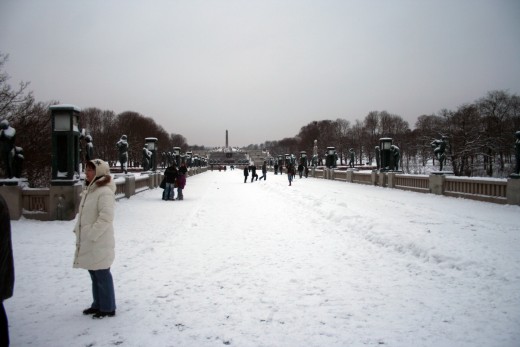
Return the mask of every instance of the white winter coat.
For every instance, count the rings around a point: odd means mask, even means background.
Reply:
[[[115,243],[113,223],[114,215],[116,186],[109,174],[109,169],[108,164],[103,161],[95,158],[92,162],[96,163],[96,180],[86,187],[81,194],[81,199],[78,216],[74,230],[76,237],[76,248],[73,267],[94,270],[107,269],[111,267],[115,257]]]

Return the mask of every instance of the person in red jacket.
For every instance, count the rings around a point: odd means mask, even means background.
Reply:
[[[186,184],[186,180],[187,172],[186,163],[182,163],[181,166],[178,171],[178,175],[176,179],[177,193],[177,200],[183,200],[183,190]]]

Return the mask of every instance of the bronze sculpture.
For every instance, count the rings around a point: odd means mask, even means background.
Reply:
[[[447,143],[447,137],[442,135],[441,139],[437,139],[433,141],[432,141],[431,145],[434,150],[434,154],[437,159],[438,159],[440,166],[440,171],[442,171],[446,158],[446,154],[445,154]]]
[[[143,171],[148,171],[151,169],[150,164],[151,166],[152,152],[146,147],[147,146],[143,147]]]
[[[10,126],[8,121],[4,119],[0,123],[0,150],[1,160],[3,164],[5,172],[5,176],[8,178],[13,178],[15,173],[14,167],[15,149],[15,142],[16,130]]]
[[[391,145],[390,148],[393,160],[393,168],[391,168],[392,170],[397,171],[398,171],[398,169],[400,158],[400,148],[395,145]]]
[[[516,139],[515,144],[515,153],[516,163],[515,172],[513,172],[517,175],[520,175],[520,131],[516,131],[515,135]]]
[[[125,173],[126,175],[128,172],[127,166],[128,158],[128,146],[127,137],[126,135],[122,135],[121,139],[116,143],[116,147],[118,148],[119,152],[119,160],[121,167],[121,171]]]

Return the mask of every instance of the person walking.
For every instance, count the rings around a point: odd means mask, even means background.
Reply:
[[[172,164],[168,166],[164,172],[165,186],[162,196],[162,200],[174,200],[174,185],[178,176],[178,172],[176,167]]]
[[[247,179],[249,174],[249,170],[247,165],[245,165],[243,170],[244,174],[244,183],[247,183]]]
[[[256,173],[256,165],[253,163],[250,168],[251,169],[251,173],[252,179],[251,177],[251,181],[252,183],[255,179],[255,177],[257,181],[258,179],[258,175]]]
[[[293,164],[289,164],[287,167],[287,173],[289,182],[289,186],[291,186],[295,175],[295,168]]]
[[[261,167],[262,172],[262,176],[258,179],[260,180],[264,179],[265,182],[266,178],[266,171],[267,173],[266,161],[264,161]]]
[[[300,180],[302,178],[303,174],[304,167],[303,164],[300,163],[298,166],[298,171]]]
[[[74,230],[76,237],[76,247],[73,265],[74,268],[80,268],[88,270],[92,281],[92,291],[93,301],[90,307],[84,310],[82,314],[91,315],[97,319],[114,316],[116,312],[115,294],[112,275],[110,269],[115,257],[115,243],[113,222],[114,216],[116,186],[110,175],[109,165],[101,159],[94,159],[86,163],[85,180],[85,186],[81,196],[78,215]]]
[[[185,163],[182,163],[176,180],[177,192],[177,200],[183,200],[183,191],[185,187],[186,183],[187,170],[186,165]]]
[[[12,251],[11,230],[9,210],[6,202],[0,194],[0,346],[9,346],[9,339],[8,320],[3,303],[3,301],[9,298],[13,295],[15,277],[13,255]]]

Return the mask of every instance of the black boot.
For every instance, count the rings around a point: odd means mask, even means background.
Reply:
[[[115,311],[107,312],[98,311],[98,312],[91,317],[94,319],[101,319],[107,317],[111,317],[115,316]]]

